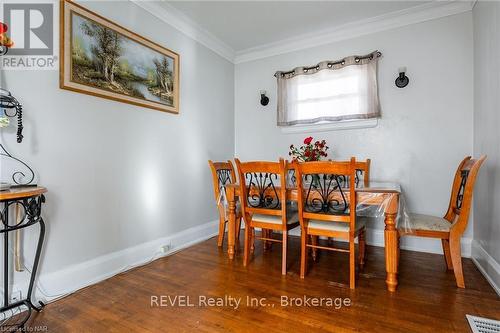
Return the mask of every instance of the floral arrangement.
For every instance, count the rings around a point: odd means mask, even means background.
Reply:
[[[7,51],[7,49],[13,46],[13,42],[10,38],[6,36],[6,31],[7,33],[8,29],[7,25],[1,22],[0,23],[0,48],[1,46],[3,52],[1,53],[5,54]]]
[[[291,144],[290,147],[289,156],[292,156],[292,160],[301,162],[316,161],[320,160],[324,157],[328,157],[327,151],[329,148],[326,144],[326,140],[316,141],[313,144],[313,137],[308,137],[304,139],[304,144],[298,148]]]

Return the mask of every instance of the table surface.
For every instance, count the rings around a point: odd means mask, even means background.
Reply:
[[[361,192],[380,193],[378,192],[387,193],[401,193],[401,188],[400,184],[396,183],[388,182],[384,182],[370,181],[369,187],[365,187],[361,182],[359,185],[360,186],[356,188],[356,191]]]
[[[12,188],[8,190],[0,191],[0,201],[4,201],[9,200],[26,198],[40,195],[48,191],[45,187],[37,186],[36,187],[32,186],[26,186],[24,187],[20,187]]]
[[[401,193],[401,186],[397,183],[387,182],[383,182],[371,181],[369,186],[365,187],[363,183],[358,184],[358,187],[356,187],[356,192],[377,193]],[[233,184],[226,184],[225,187],[232,187],[236,189],[238,195],[239,184]],[[287,191],[297,191],[296,187],[287,187]],[[344,191],[348,191],[348,188],[343,188]],[[279,185],[274,188],[279,189]]]

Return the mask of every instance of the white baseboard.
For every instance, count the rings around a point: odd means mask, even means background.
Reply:
[[[166,256],[210,238],[218,234],[218,221],[212,221],[171,235],[119,251],[98,257],[94,259],[74,265],[68,267],[58,271],[41,275],[38,280],[38,286],[44,291],[37,290],[35,294],[35,298],[48,302],[59,298],[63,295],[74,292],[80,289],[99,282],[131,268],[143,265],[155,259]],[[166,245],[170,245],[170,249],[162,253],[161,248]]]
[[[480,243],[475,240],[472,243],[472,259],[474,263],[496,292],[500,297],[500,264],[482,247]]]
[[[441,241],[435,239],[419,237],[402,237],[400,247],[405,250],[430,253],[443,254],[442,249]],[[366,234],[366,243],[373,246],[384,247],[384,230],[368,228]],[[462,238],[461,244],[462,252],[462,257],[471,258],[471,238]],[[295,229],[290,232],[291,235],[299,236],[301,230]]]

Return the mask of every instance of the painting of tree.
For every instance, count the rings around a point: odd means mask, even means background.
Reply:
[[[94,58],[94,62],[97,68],[104,74],[104,78],[110,83],[114,83],[114,75],[117,68],[118,60],[121,55],[122,50],[120,46],[120,40],[121,38],[118,33],[98,24],[94,22],[81,22],[81,28],[86,35],[94,39],[96,43],[91,45],[91,53]]]
[[[68,64],[69,73],[63,72],[64,81],[61,88],[68,87],[75,90],[117,100],[173,112],[177,112],[178,98],[178,55],[111,22],[96,16],[91,12],[74,3],[64,2],[65,11],[64,34],[69,43],[69,49],[64,51],[64,59]]]
[[[163,98],[167,99],[171,97],[173,88],[172,83],[172,72],[169,68],[168,58],[164,57],[160,60],[156,59],[154,60],[155,70],[155,83],[156,83],[155,87],[152,87],[152,91],[161,97],[164,95]]]

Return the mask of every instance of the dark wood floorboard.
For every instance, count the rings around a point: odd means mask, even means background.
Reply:
[[[384,248],[367,247],[367,262],[357,281],[357,288],[352,291],[338,283],[348,283],[348,256],[344,253],[321,252],[317,263],[310,262],[309,273],[303,281],[299,277],[299,238],[291,237],[289,253],[289,274],[285,277],[281,276],[281,252],[278,244],[263,254],[262,244],[257,241],[254,259],[247,269],[243,267],[241,249],[234,263],[229,261],[224,250],[217,249],[215,238],[114,277],[47,305],[45,309],[31,318],[28,325],[33,328],[46,326],[50,332],[316,332],[470,332],[464,314],[470,314],[500,319],[500,299],[469,258],[464,260],[464,272],[467,289],[456,288],[453,272],[446,272],[443,256],[402,250],[398,292],[391,294],[385,289]],[[334,307],[281,307],[280,297],[312,297],[350,298],[352,305],[338,309]],[[188,295],[196,307],[151,307],[151,295]],[[225,297],[223,296],[244,297],[238,310],[227,307],[198,307],[199,296]],[[266,306],[247,306],[245,297],[266,298]]]

